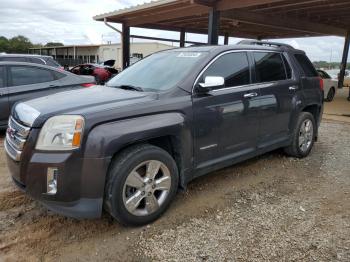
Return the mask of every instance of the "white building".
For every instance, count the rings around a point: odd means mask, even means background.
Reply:
[[[43,55],[48,55],[52,56],[62,65],[66,65],[73,66],[77,64],[86,63],[98,63],[103,62],[109,60],[116,60],[115,65],[116,68],[121,68],[122,62],[122,49],[120,44],[105,44],[101,45],[78,45],[60,46],[52,47],[30,48],[29,53]],[[162,43],[154,42],[134,42],[136,43],[131,43],[130,50],[131,61],[138,60],[155,52],[168,49],[174,48],[174,46],[168,45]]]

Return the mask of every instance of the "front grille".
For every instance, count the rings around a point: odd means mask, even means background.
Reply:
[[[6,137],[4,145],[5,145],[5,149],[7,153],[12,159],[16,161],[20,161],[22,152],[28,136],[30,131],[30,127],[25,126],[21,124],[16,121],[11,117],[10,117],[6,134]]]

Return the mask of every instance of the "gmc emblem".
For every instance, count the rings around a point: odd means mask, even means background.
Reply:
[[[12,138],[14,138],[16,133],[16,130],[15,130],[10,127],[8,127],[6,132],[7,132],[8,135]]]

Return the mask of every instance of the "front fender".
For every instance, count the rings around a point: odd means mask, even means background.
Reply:
[[[107,158],[112,156],[126,146],[150,139],[162,136],[171,135],[181,137],[185,135],[185,117],[180,113],[162,113],[164,114],[150,115],[128,119],[103,124],[97,126],[90,131],[87,140],[84,153],[84,157],[89,158]]]

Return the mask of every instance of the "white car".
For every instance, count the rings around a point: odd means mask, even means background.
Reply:
[[[320,76],[323,80],[324,86],[324,97],[325,101],[330,102],[334,99],[338,85],[338,80],[334,79],[326,72],[322,70],[317,70]]]

